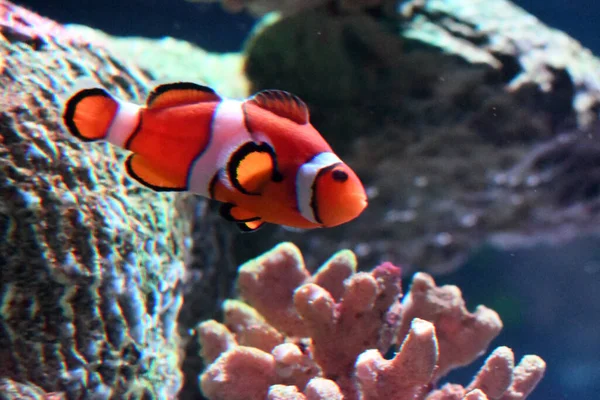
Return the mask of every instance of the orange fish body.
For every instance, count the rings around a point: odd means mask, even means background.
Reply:
[[[307,106],[297,97],[283,91],[263,91],[244,101],[223,99],[210,88],[192,83],[179,82],[157,86],[149,96],[144,107],[115,99],[102,88],[90,88],[79,90],[66,102],[63,117],[65,125],[71,134],[85,141],[105,140],[132,152],[125,163],[128,174],[145,186],[158,191],[188,191],[222,202],[221,213],[225,218],[236,222],[243,231],[253,231],[267,222],[298,228],[311,228],[336,226],[356,218],[368,204],[363,186],[354,172],[335,155],[329,145],[310,123]]]

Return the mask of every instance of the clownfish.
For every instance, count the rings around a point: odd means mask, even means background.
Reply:
[[[63,122],[70,134],[84,141],[106,141],[131,152],[125,163],[127,174],[143,185],[156,191],[187,191],[221,202],[220,213],[225,219],[236,222],[242,231],[254,231],[266,222],[302,229],[336,226],[357,218],[368,204],[364,187],[354,171],[338,157],[318,131],[310,124],[307,105],[295,95],[277,90],[262,91],[243,101],[223,98],[210,88],[196,83],[176,82],[157,86],[148,96],[144,106],[117,99],[100,86],[78,89],[64,104]]]

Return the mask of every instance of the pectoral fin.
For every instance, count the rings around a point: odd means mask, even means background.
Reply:
[[[227,169],[228,176],[232,186],[245,195],[259,195],[266,184],[270,181],[277,181],[281,180],[281,175],[277,172],[277,168],[274,151],[268,144],[264,143],[259,144],[252,142],[248,142],[241,146],[231,155]]]

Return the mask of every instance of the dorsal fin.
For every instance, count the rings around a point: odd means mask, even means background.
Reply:
[[[293,94],[284,91],[276,90],[267,90],[257,93],[247,101],[269,111],[277,115],[291,120],[299,124],[307,124],[309,121],[309,113],[308,108],[302,100]]]
[[[154,88],[147,98],[146,106],[151,109],[162,108],[192,104],[200,102],[210,102],[221,101],[221,97],[212,89],[208,87],[194,83],[188,82],[175,82],[160,85]]]

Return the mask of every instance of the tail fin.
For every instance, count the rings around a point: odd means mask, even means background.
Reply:
[[[109,129],[118,111],[119,106],[119,102],[114,98],[104,89],[100,87],[92,87],[90,88],[83,88],[76,90],[72,96],[67,100],[64,107],[63,118],[64,124],[72,135],[84,141],[93,141],[105,139]]]

